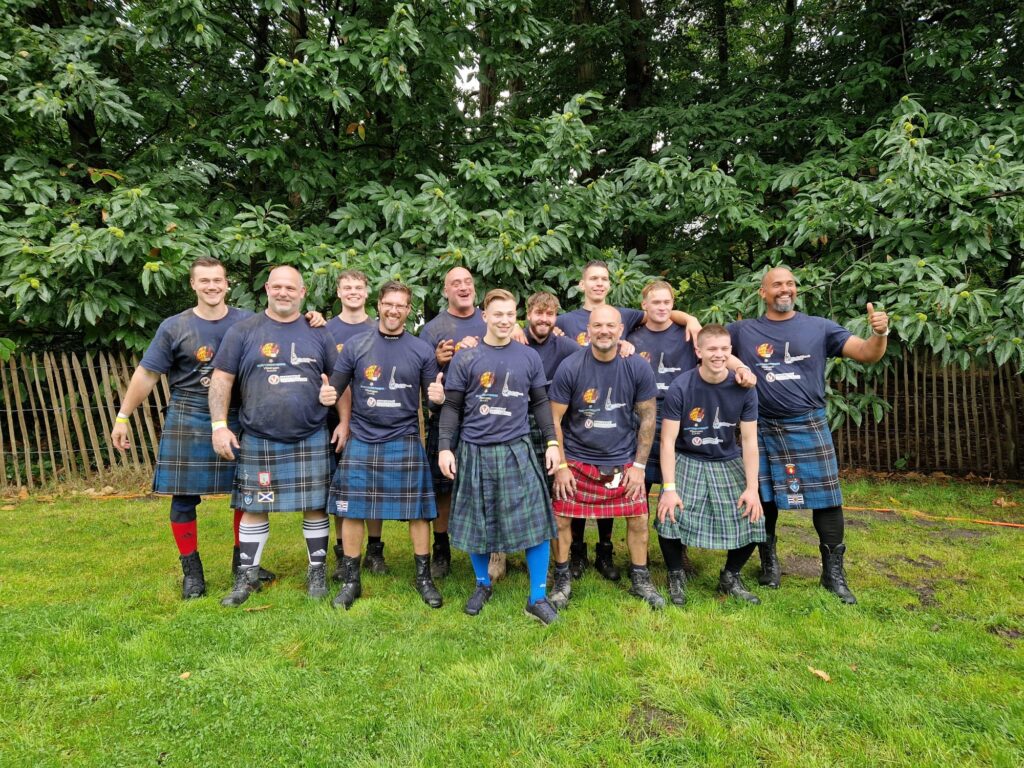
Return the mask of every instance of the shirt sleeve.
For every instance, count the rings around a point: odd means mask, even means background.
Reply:
[[[745,396],[741,413],[741,421],[757,421],[758,417],[758,400],[755,388],[750,388],[745,390]]]
[[[555,373],[554,377],[549,388],[549,401],[565,405],[570,404],[573,379],[572,372],[572,366],[566,365],[564,360]]]
[[[173,342],[165,320],[159,327],[156,334],[140,362],[140,366],[154,373],[164,374],[169,371],[173,361]]]
[[[656,398],[658,393],[656,380],[653,372],[649,364],[641,358],[635,356],[626,359],[636,362],[632,363],[635,372],[636,388],[637,393],[636,398],[637,402],[640,402]]]
[[[243,335],[237,324],[227,331],[213,361],[215,369],[233,375],[237,375],[240,365],[243,341]]]
[[[628,337],[643,321],[645,313],[644,311],[631,308],[619,308],[620,313],[624,327],[623,332],[623,338]]]
[[[835,322],[830,320],[825,320],[825,327],[824,331],[826,356],[831,357],[841,357],[843,346],[853,334],[849,330]]]
[[[683,392],[682,387],[673,384],[667,392],[662,405],[662,418],[675,421],[681,421]]]

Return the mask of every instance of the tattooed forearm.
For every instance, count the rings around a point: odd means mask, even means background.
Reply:
[[[652,399],[637,403],[635,410],[640,420],[637,436],[637,447],[635,461],[642,464],[646,462],[651,450],[656,426],[656,400]]]
[[[208,398],[211,421],[221,421],[226,420],[231,398],[231,393],[234,376],[215,369],[212,377],[208,394]]]

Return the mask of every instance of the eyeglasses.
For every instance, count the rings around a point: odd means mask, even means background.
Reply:
[[[400,311],[406,311],[410,309],[410,306],[407,304],[397,304],[389,302],[380,302],[380,307],[385,310]]]

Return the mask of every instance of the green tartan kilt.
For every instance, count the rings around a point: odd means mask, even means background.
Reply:
[[[745,477],[742,457],[725,461],[701,461],[677,453],[675,470],[677,489],[683,504],[683,512],[675,511],[676,520],[674,524],[667,516],[664,522],[655,521],[654,526],[659,535],[671,539],[678,539],[688,546],[720,550],[734,549],[753,543],[766,541],[764,519],[752,523],[742,515],[736,504],[745,487]]]
[[[557,534],[547,483],[539,465],[530,438],[526,436],[507,442],[493,445],[478,445],[462,442],[458,448],[449,529],[452,544],[459,549],[471,553],[508,552],[523,550],[554,538]]]

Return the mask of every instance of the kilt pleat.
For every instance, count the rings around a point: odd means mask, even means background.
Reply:
[[[446,477],[440,470],[438,461],[439,447],[439,430],[440,414],[433,414],[428,419],[426,430],[426,452],[435,495],[451,494],[453,486],[453,481]],[[458,443],[457,438],[453,441],[452,448],[453,452],[457,450]]]
[[[838,463],[824,408],[803,415],[784,419],[772,419],[762,416],[758,422],[759,464],[759,486],[762,499],[773,500],[780,509],[819,509],[843,505],[842,494],[839,482]]]
[[[231,501],[233,508],[255,513],[319,511],[325,510],[330,476],[329,444],[325,428],[296,443],[282,443],[243,433],[238,451],[238,461]]]
[[[350,436],[345,446],[331,484],[327,508],[329,513],[353,519],[392,520],[431,520],[437,517],[435,498],[426,455],[417,435],[410,435],[380,443],[369,443]]]
[[[579,518],[601,518],[634,517],[647,515],[649,510],[646,492],[637,500],[627,500],[624,480],[616,489],[607,488],[601,480],[600,470],[597,466],[573,460],[566,460],[576,481],[576,492],[571,500],[554,500],[554,511],[557,516]],[[623,466],[623,472],[632,465],[628,464]]]
[[[557,535],[547,483],[536,458],[529,438],[525,436],[505,443],[484,446],[462,443],[458,449],[449,532],[453,546],[470,553],[507,552],[522,550],[552,539]]]
[[[208,402],[205,396],[189,393],[176,392],[169,405],[160,439],[157,459],[152,486],[154,493],[174,495],[200,495],[229,493],[232,489],[235,473],[235,462],[222,459],[215,452],[212,445]],[[228,427],[237,435],[240,431],[237,408],[228,413]]]
[[[734,549],[753,543],[767,541],[763,516],[756,524],[741,516],[737,502],[745,487],[745,475],[742,458],[723,461],[702,461],[677,453],[675,469],[676,486],[683,504],[683,511],[675,510],[675,523],[667,517],[663,522],[655,520],[654,527],[660,536],[671,539],[678,539],[690,546],[709,549]]]

